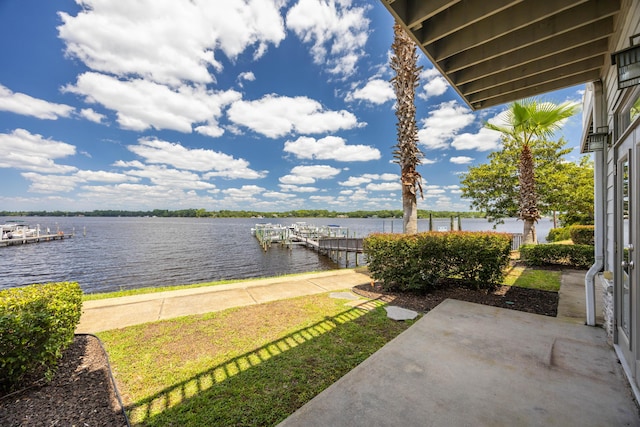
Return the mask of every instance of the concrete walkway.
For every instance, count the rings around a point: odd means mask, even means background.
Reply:
[[[189,315],[220,311],[230,308],[257,304],[294,297],[348,289],[356,285],[370,282],[370,277],[347,268],[317,273],[302,274],[277,278],[251,280],[231,284],[179,290],[83,302],[83,311],[80,322],[76,330],[77,333],[94,333],[112,329],[122,328],[143,323]]]
[[[602,328],[585,326],[584,271],[568,271],[563,273],[557,319],[549,317],[447,299],[412,326],[281,423],[280,427],[307,426],[532,426],[640,426],[640,416],[629,386],[613,350],[606,342],[606,334]]]

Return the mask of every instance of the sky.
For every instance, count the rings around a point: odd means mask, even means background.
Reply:
[[[394,76],[390,66],[393,19],[380,1],[336,0],[131,0],[124,2],[105,0],[0,0],[0,211],[61,211],[182,209],[280,211],[316,209],[344,212],[359,210],[402,210],[400,168],[391,155],[396,141],[395,96],[389,80]],[[418,209],[470,211],[470,201],[461,199],[460,176],[471,166],[487,162],[487,155],[500,148],[499,134],[482,127],[485,122],[498,120],[507,105],[473,112],[420,51],[421,76],[416,101],[419,146],[425,157],[418,169],[423,178],[424,199],[418,199]],[[578,160],[582,121],[580,113],[567,121],[556,137],[564,137],[572,151],[568,160]],[[583,85],[543,95],[542,99],[557,103],[582,100]]]

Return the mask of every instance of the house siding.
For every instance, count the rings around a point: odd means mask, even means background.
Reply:
[[[606,179],[604,194],[606,200],[604,253],[605,257],[604,270],[611,273],[616,269],[614,264],[616,245],[615,226],[616,204],[615,169],[616,161],[614,148],[610,148],[605,154]],[[612,65],[607,68],[602,77],[603,93],[606,109],[606,124],[613,133],[613,147],[621,136],[629,133],[617,128],[616,115],[620,110],[627,94],[631,90],[623,91],[618,90],[616,67]],[[629,36],[640,33],[640,0],[622,0],[621,5],[621,12],[618,17],[615,36],[611,38],[610,51],[614,52],[629,47]],[[602,279],[604,325],[611,343],[613,341],[615,318],[615,303],[613,295],[613,279],[608,280]],[[633,131],[637,140],[640,128]]]

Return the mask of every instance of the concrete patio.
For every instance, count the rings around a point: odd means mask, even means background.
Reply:
[[[613,350],[607,343],[603,328],[584,326],[584,308],[584,272],[567,271],[563,276],[558,317],[554,318],[453,300],[446,301],[427,314],[414,325],[289,417],[279,426],[623,426],[640,426],[638,408]]]

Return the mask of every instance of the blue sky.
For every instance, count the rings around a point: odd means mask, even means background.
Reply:
[[[182,209],[283,211],[296,209],[361,210],[402,209],[398,164],[391,162],[396,135],[393,94],[389,64],[393,19],[379,1],[319,0],[134,0],[119,3],[108,0],[0,0],[0,210],[64,210],[123,209],[127,210]],[[472,165],[486,162],[487,154],[499,148],[499,135],[482,127],[482,122],[496,119],[506,106],[472,112],[421,53],[422,73],[416,101],[420,146],[426,161],[418,168],[424,179],[425,199],[417,201],[420,209],[467,211],[470,201],[460,199],[459,174]],[[567,121],[560,133],[574,149],[569,160],[579,159],[580,114]],[[583,85],[544,95],[552,102],[581,101]]]

